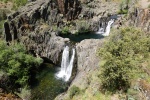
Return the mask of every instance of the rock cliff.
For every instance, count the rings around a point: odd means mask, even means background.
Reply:
[[[100,60],[97,55],[97,50],[103,45],[104,39],[100,40],[102,41],[95,39],[86,39],[88,40],[84,40],[77,44],[76,43],[77,59],[78,62],[77,63],[78,68],[77,69],[77,73],[75,78],[72,83],[70,87],[71,87],[74,85],[78,87],[83,90],[87,88],[90,84],[90,75],[94,73],[99,70],[99,62]],[[62,94],[61,94],[54,100],[64,100],[68,98],[69,98],[69,92],[70,88],[69,89],[66,93]]]
[[[144,8],[134,8],[129,14],[129,25],[134,25],[132,26],[138,27],[145,31],[149,32],[150,30],[150,9],[148,8],[142,9]]]
[[[7,21],[4,24],[5,34],[5,38],[7,42],[15,41],[19,41],[23,43],[27,47],[28,51],[32,51],[33,52],[38,56],[49,58],[51,60],[55,63],[60,63],[60,57],[64,46],[69,43],[69,39],[64,39],[60,37],[55,35],[55,33],[57,33],[63,29],[64,27],[68,27],[70,32],[74,33],[75,32],[80,30],[87,25],[88,25],[87,29],[93,31],[97,31],[99,27],[100,24],[104,25],[105,28],[107,26],[106,25],[110,18],[106,15],[112,14],[117,12],[117,9],[111,10],[111,7],[107,8],[109,12],[105,12],[101,10],[99,11],[98,9],[104,8],[106,4],[111,2],[102,2],[97,0],[95,1],[91,1],[87,2],[75,0],[56,0],[58,1],[50,0],[36,0],[32,2],[30,2],[25,6],[19,9],[15,12],[11,14],[7,17]],[[114,3],[113,2],[112,6],[118,5]],[[88,10],[92,7],[96,7],[90,10]],[[84,5],[86,4],[90,6],[88,6]],[[96,5],[94,4],[97,3]]]
[[[55,34],[65,27],[69,27],[69,30],[73,33],[72,31],[77,31],[87,24],[89,25],[88,29],[92,31],[97,31],[100,25],[105,28],[108,22],[111,18],[116,19],[118,18],[113,15],[117,15],[119,10],[119,6],[118,2],[105,2],[102,0],[80,0],[82,1],[74,0],[31,0],[27,5],[21,8],[17,11],[11,14],[7,17],[7,21],[4,23],[5,33],[5,38],[8,43],[12,41],[18,41],[24,43],[29,52],[30,50],[37,55],[35,56],[45,57],[57,64],[60,64],[62,52],[65,46],[71,42],[68,38],[63,38]],[[77,60],[77,72],[76,76],[71,85],[71,86],[75,85],[80,88],[83,89],[87,88],[89,83],[89,74],[94,72],[98,69],[99,60],[96,55],[97,49],[102,46],[103,42],[103,38],[102,40],[88,39],[90,40],[84,40],[76,44]],[[130,11],[128,25],[132,25],[138,27],[140,27],[148,32],[150,29],[150,24],[149,20],[150,16],[149,9],[145,9],[135,8],[134,10]],[[60,95],[55,99],[65,98],[66,95],[68,95],[66,92],[64,95]],[[83,23],[80,22],[87,22]]]
[[[64,46],[69,42],[69,39],[64,39],[60,37],[55,35],[56,30],[64,26],[64,20],[69,18],[69,20],[73,20],[72,16],[78,16],[80,12],[79,9],[80,4],[79,4],[78,0],[77,0],[73,2],[67,0],[63,1],[65,0],[59,1],[61,0],[56,1],[50,0],[36,0],[36,1],[28,3],[27,5],[19,9],[15,12],[11,14],[7,17],[7,20],[4,24],[5,34],[5,38],[7,42],[15,41],[16,40],[21,42],[24,43],[29,51],[33,51],[36,55],[43,57],[46,57],[53,61],[55,63],[59,63],[60,59],[59,59],[61,55],[60,55],[62,51]],[[75,11],[70,13],[69,12],[71,11],[68,10],[72,9]]]

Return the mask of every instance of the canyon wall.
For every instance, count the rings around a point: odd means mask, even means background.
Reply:
[[[129,24],[130,25],[141,28],[143,30],[147,32],[150,32],[150,9],[148,8],[145,9],[141,8],[134,8],[129,14],[129,22],[128,20]]]
[[[69,39],[64,39],[60,37],[55,35],[55,34],[60,28],[65,26],[65,22],[68,20],[72,20],[75,18],[71,16],[79,16],[77,15],[81,12],[79,11],[78,10],[80,5],[77,2],[79,1],[77,0],[73,2],[65,0],[58,0],[58,3],[57,1],[49,0],[37,0],[33,2],[29,2],[26,6],[20,8],[15,12],[11,14],[7,17],[7,21],[4,24],[5,38],[8,43],[12,41],[17,41],[21,42],[25,45],[28,50],[33,52],[38,56],[49,58],[51,60],[55,63],[60,63],[60,58],[64,46],[68,43],[69,43]],[[74,12],[69,13],[70,11],[68,10],[73,9]]]

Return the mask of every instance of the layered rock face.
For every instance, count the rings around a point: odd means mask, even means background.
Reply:
[[[63,15],[67,17],[67,20],[70,20],[77,19],[78,16],[81,12],[82,8],[79,0],[57,0],[60,12],[63,14],[65,14]]]
[[[142,30],[147,31],[149,32],[150,30],[150,9],[146,8],[146,9],[139,8],[135,8],[130,14],[129,19],[130,19],[129,24],[130,24],[136,27],[140,27]]]
[[[83,10],[80,3],[80,1],[76,0],[56,0],[58,1],[50,0],[35,0],[34,2],[30,2],[25,6],[21,8],[17,11],[9,15],[6,22],[4,24],[6,41],[9,42],[16,40],[21,42],[24,43],[29,51],[33,51],[37,56],[46,57],[53,61],[55,63],[60,63],[60,57],[64,46],[69,43],[69,39],[64,39],[60,37],[55,35],[55,32],[59,31],[59,29],[61,29],[67,26],[71,31],[75,29],[76,30],[83,27],[85,25],[79,26],[82,24],[76,22],[78,21],[74,21],[73,20],[77,18],[79,18],[78,22],[82,21],[87,21],[89,25],[90,30],[95,31],[99,30],[98,29],[100,24],[104,25],[105,28],[109,19],[107,16],[104,18],[100,18],[104,15],[98,15],[95,17],[93,17],[95,13],[91,13],[100,7],[104,7],[97,5],[95,10],[93,7],[93,10],[89,11],[87,9],[91,7],[83,7],[85,8]],[[91,6],[94,4],[90,1],[88,2],[89,6]],[[73,21],[72,24],[70,21]]]
[[[92,39],[87,40],[89,39],[85,40],[84,40],[77,44],[76,47],[78,60],[77,64],[78,66],[78,73],[72,85],[75,85],[81,88],[82,89],[88,88],[85,86],[88,85],[88,77],[89,73],[92,73],[99,68],[99,62],[100,60],[97,55],[97,51],[103,44],[103,39],[100,40]]]
[[[8,16],[7,20],[8,21],[4,23],[5,33],[6,41],[9,42],[16,40],[21,42],[25,44],[25,45],[29,51],[33,51],[37,56],[46,57],[53,61],[55,63],[57,63],[61,60],[59,59],[64,46],[69,42],[69,39],[64,39],[60,37],[57,36],[56,37],[54,32],[55,32],[53,27],[57,27],[56,28],[62,25],[63,25],[62,22],[61,14],[56,6],[57,2],[53,2],[52,0],[36,0],[35,2],[31,2],[26,5],[26,6],[21,8],[16,12]]]
[[[65,46],[66,42],[68,43],[69,41],[68,39],[64,39],[60,37],[56,36],[54,32],[56,32],[60,29],[66,26],[66,20],[72,20],[77,18],[81,11],[81,6],[79,1],[77,0],[56,0],[58,1],[50,0],[31,0],[27,5],[21,8],[17,11],[9,15],[6,22],[4,23],[5,35],[6,41],[9,42],[14,41],[12,40],[17,40],[25,44],[29,51],[34,51],[35,54],[42,57],[46,57],[53,61],[54,63],[58,63],[60,60],[59,58],[64,46]]]

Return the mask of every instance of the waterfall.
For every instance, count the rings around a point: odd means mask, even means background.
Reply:
[[[71,76],[72,72],[74,59],[75,53],[75,49],[72,49],[72,53],[73,51],[72,56],[70,62],[66,70],[66,76],[65,81],[68,81]]]
[[[73,65],[75,54],[75,50],[73,47],[72,52],[71,60],[69,60],[69,48],[70,47],[66,46],[63,51],[62,58],[61,66],[61,70],[56,74],[56,77],[64,79],[66,81],[68,81],[70,78],[72,73]]]
[[[106,29],[105,33],[104,30],[105,29],[100,27],[98,31],[99,32],[95,32],[98,34],[102,34],[104,36],[109,36],[111,26],[114,22],[114,19],[111,19],[108,23]]]

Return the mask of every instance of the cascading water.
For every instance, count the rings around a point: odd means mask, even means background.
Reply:
[[[56,75],[58,78],[62,78],[65,77],[66,71],[66,69],[69,64],[69,48],[70,47],[66,46],[63,51],[61,64],[61,68],[60,72]]]
[[[66,76],[65,81],[68,81],[70,78],[72,73],[73,65],[75,54],[75,49],[72,49],[72,53],[73,51],[72,55],[69,65],[66,70]]]
[[[62,78],[66,81],[68,81],[70,78],[72,73],[73,65],[75,54],[75,49],[72,49],[72,53],[71,60],[69,60],[69,48],[67,45],[64,49],[62,56],[61,69],[56,75],[56,77],[61,78]]]
[[[100,27],[98,31],[99,32],[95,32],[98,34],[102,34],[104,36],[109,36],[111,26],[114,22],[114,19],[111,19],[108,23],[106,29],[105,33],[104,30],[105,29]]]

